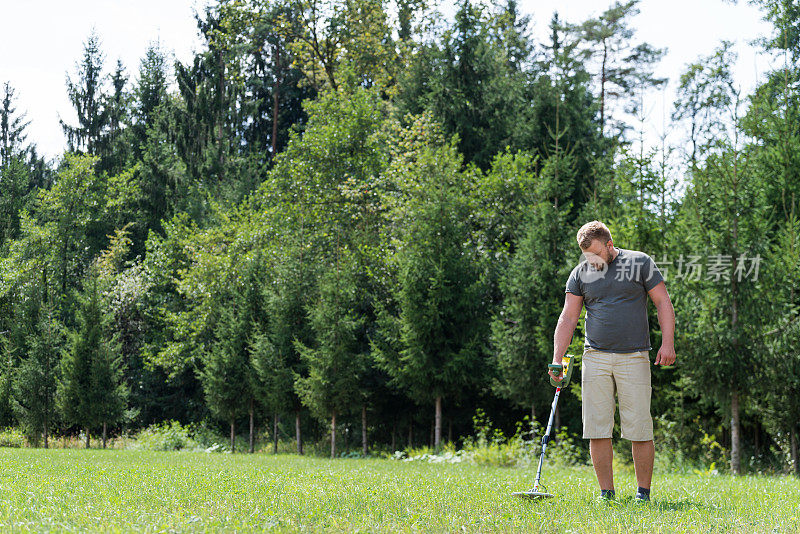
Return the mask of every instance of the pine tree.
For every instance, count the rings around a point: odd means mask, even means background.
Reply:
[[[58,366],[63,343],[62,327],[54,316],[52,303],[49,294],[45,272],[43,269],[41,288],[39,314],[35,327],[30,336],[30,351],[18,364],[13,379],[14,411],[25,429],[38,440],[39,435],[43,436],[44,447],[48,448],[50,431],[56,416],[56,390],[58,382]]]
[[[365,318],[357,312],[357,288],[354,282],[352,256],[345,250],[335,252],[332,264],[319,281],[319,299],[308,311],[315,338],[313,346],[308,346],[298,340],[294,344],[308,370],[308,376],[297,377],[295,387],[304,405],[320,420],[330,419],[331,429],[331,458],[336,457],[336,442],[337,416],[345,415],[357,403],[360,378],[364,372],[367,360],[367,354],[359,352],[359,339]]]
[[[303,406],[294,388],[294,379],[307,375],[306,365],[293,343],[295,339],[308,346],[312,345],[314,336],[306,310],[313,301],[316,290],[317,265],[305,242],[304,230],[302,226],[297,235],[285,237],[282,241],[287,244],[280,260],[274,267],[274,280],[266,290],[266,314],[269,318],[267,332],[257,332],[253,344],[252,361],[261,381],[259,391],[262,401],[269,413],[275,414],[290,409],[294,412],[297,454],[302,454],[301,413]]]
[[[535,198],[533,203],[525,208],[524,233],[508,268],[501,280],[503,302],[492,323],[492,341],[495,346],[499,379],[495,384],[496,391],[519,406],[530,408],[532,422],[536,416],[535,405],[547,403],[547,391],[540,388],[543,378],[542,371],[552,359],[552,333],[555,329],[563,299],[563,282],[568,274],[569,264],[565,261],[570,255],[569,217],[572,207],[569,201],[575,182],[575,159],[570,148],[562,145],[564,130],[559,129],[552,132],[553,142],[550,155],[539,172],[534,186]],[[556,128],[561,127],[557,119]]]
[[[11,239],[18,237],[19,229],[19,211],[30,202],[31,194],[31,175],[27,158],[29,151],[36,151],[34,147],[24,145],[27,135],[25,131],[30,121],[25,121],[26,113],[18,113],[15,103],[16,95],[10,84],[6,82],[3,87],[2,100],[0,104],[0,245]]]
[[[98,423],[102,424],[102,445],[105,449],[107,444],[108,426],[124,421],[126,414],[127,400],[129,396],[129,391],[123,380],[123,373],[121,349],[117,333],[110,337],[106,335],[92,361],[91,380],[91,402],[95,411]]]
[[[109,112],[104,103],[105,98],[104,87],[105,76],[103,70],[104,57],[100,47],[99,37],[93,30],[84,44],[83,60],[77,65],[76,80],[67,75],[67,90],[69,98],[77,114],[78,123],[75,127],[59,119],[68,141],[69,150],[73,152],[82,152],[92,155],[99,155],[109,123]]]
[[[108,95],[104,95],[103,107],[106,111],[108,122],[108,130],[102,141],[99,152],[101,156],[99,169],[111,175],[119,174],[130,164],[133,153],[131,145],[132,136],[128,129],[130,121],[130,104],[131,96],[126,89],[128,78],[121,60],[117,60],[114,72],[110,75],[111,91]]]
[[[0,426],[5,427],[11,426],[14,422],[15,418],[13,407],[13,383],[14,363],[12,355],[9,347],[10,343],[6,337],[9,331],[4,331],[1,335],[3,336],[2,351],[0,358]]]
[[[24,153],[25,149],[24,143],[27,136],[25,131],[30,122],[26,120],[26,113],[17,113],[17,109],[14,103],[16,97],[15,92],[9,82],[5,82],[3,86],[2,101],[0,105],[0,173],[12,162],[10,161]]]
[[[229,424],[231,453],[235,452],[235,426],[237,419],[247,414],[252,396],[251,389],[252,372],[246,342],[250,324],[245,312],[241,309],[242,303],[234,298],[220,308],[220,316],[215,328],[213,346],[203,354],[203,367],[197,372],[202,383],[208,407],[215,416]]]
[[[635,32],[629,25],[630,19],[639,12],[638,5],[640,0],[629,0],[622,2],[618,0],[599,16],[586,21],[574,29],[581,33],[597,65],[597,75],[599,86],[600,112],[600,130],[604,133],[612,115],[611,104],[614,99],[620,99],[631,93],[632,89],[644,87],[656,87],[662,85],[666,80],[655,77],[653,71],[655,65],[666,53],[666,49],[658,49],[645,42],[634,45],[632,41]],[[624,130],[624,123],[616,122],[620,135]],[[631,105],[630,99],[626,104]]]
[[[509,146],[513,148],[526,148],[530,103],[527,99],[525,72],[513,70],[502,44],[492,35],[494,22],[487,16],[482,5],[468,0],[463,0],[455,16],[455,25],[447,30],[439,41],[423,44],[399,78],[399,93],[396,100],[398,117],[430,111],[443,126],[447,135],[458,134],[460,151],[468,162],[473,162],[483,169],[487,169],[494,155]]]
[[[763,183],[748,153],[749,149],[741,145],[740,112],[741,103],[738,92],[730,84],[731,98],[728,135],[715,141],[716,147],[705,155],[703,164],[695,170],[684,202],[676,231],[685,237],[684,254],[696,254],[706,259],[711,272],[682,284],[680,302],[685,314],[682,323],[686,332],[688,358],[684,373],[697,382],[703,381],[707,392],[731,414],[730,425],[731,448],[730,467],[733,474],[740,474],[742,466],[741,414],[749,393],[755,384],[752,370],[758,363],[758,339],[765,326],[767,304],[763,298],[762,282],[752,277],[755,266],[765,254],[768,241],[768,206],[765,201]]]
[[[69,350],[64,354],[61,365],[57,397],[60,410],[66,422],[82,427],[85,433],[86,447],[90,447],[90,431],[102,424],[104,447],[106,435],[107,424],[119,422],[124,413],[126,390],[121,384],[121,376],[117,338],[108,334],[108,319],[101,309],[102,305],[96,270],[96,266],[92,266],[84,283],[83,293],[78,296],[79,307],[77,317],[78,325],[76,329],[69,332]]]
[[[484,341],[488,322],[484,314],[485,290],[476,253],[467,224],[471,191],[474,187],[474,170],[460,171],[462,161],[453,141],[443,146],[423,145],[409,158],[414,164],[393,169],[410,187],[407,199],[394,215],[402,233],[399,238],[402,244],[397,251],[398,284],[394,297],[398,305],[399,316],[393,319],[382,318],[381,322],[390,323],[385,335],[389,342],[373,346],[380,365],[392,376],[394,383],[408,392],[412,399],[420,403],[434,402],[434,446],[438,449],[441,443],[443,400],[454,401],[469,388],[481,383],[485,372]],[[400,335],[397,341],[391,341],[392,331]],[[399,347],[399,351],[386,350],[387,346]]]

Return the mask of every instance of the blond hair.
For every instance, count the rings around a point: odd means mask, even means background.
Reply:
[[[612,239],[611,234],[607,226],[600,221],[594,220],[583,225],[577,232],[577,241],[580,248],[585,250],[591,246],[591,242],[596,239],[601,241],[605,245],[608,241]]]

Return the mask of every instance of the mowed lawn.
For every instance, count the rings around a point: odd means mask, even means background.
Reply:
[[[618,504],[594,503],[595,485],[590,467],[546,468],[544,477],[550,490],[561,496],[536,503],[510,497],[510,492],[530,488],[534,474],[531,470],[452,464],[435,464],[374,459],[325,459],[283,455],[230,455],[214,453],[57,449],[0,449],[0,531],[211,531],[478,532],[800,532],[800,481],[791,477],[743,477],[660,474],[655,477],[652,504],[643,506],[631,502],[635,483],[629,471],[617,476]]]

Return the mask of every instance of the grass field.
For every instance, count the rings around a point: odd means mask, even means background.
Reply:
[[[229,531],[277,531],[424,532],[795,532],[800,531],[800,481],[790,477],[745,477],[657,474],[653,486],[653,502],[643,506],[631,502],[635,483],[631,472],[617,473],[618,504],[594,503],[595,483],[590,467],[546,468],[544,478],[550,490],[562,496],[538,503],[511,498],[510,492],[530,488],[533,473],[527,470],[456,464],[435,464],[377,459],[325,459],[291,456],[92,450],[0,449],[0,531]]]

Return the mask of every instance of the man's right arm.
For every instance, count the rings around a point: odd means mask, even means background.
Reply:
[[[554,337],[554,345],[553,364],[560,364],[565,353],[571,341],[573,334],[578,322],[581,310],[583,306],[583,297],[566,291],[564,307],[557,322]]]

